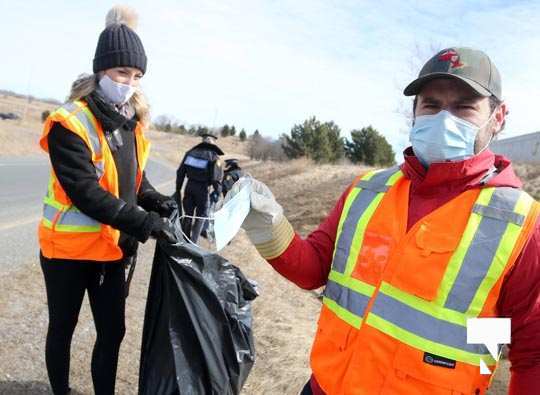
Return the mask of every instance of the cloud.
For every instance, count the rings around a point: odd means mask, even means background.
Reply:
[[[535,113],[540,90],[540,79],[536,78],[540,65],[540,28],[536,21],[540,15],[540,6],[537,2],[515,1],[432,1],[405,2],[389,0],[371,1],[346,0],[331,2],[322,0],[264,1],[187,0],[181,1],[132,2],[140,14],[139,32],[149,57],[148,71],[142,83],[153,106],[153,116],[168,112],[189,123],[234,124],[251,132],[257,128],[264,134],[277,136],[313,114],[324,120],[334,120],[346,134],[352,129],[372,125],[388,137],[398,152],[407,142],[405,117],[396,112],[399,107],[411,105],[400,93],[432,51],[425,48],[464,45],[484,49],[497,65],[503,77],[503,90],[511,110],[507,126],[508,134],[528,132],[540,129]],[[36,1],[10,4],[10,8],[0,14],[0,34],[19,38],[7,43],[4,52],[13,54],[2,62],[4,87],[25,92],[28,84],[36,95],[64,97],[71,82],[79,73],[90,70],[94,49],[110,2],[84,3],[53,2],[46,4]],[[24,14],[25,24],[17,23]]]

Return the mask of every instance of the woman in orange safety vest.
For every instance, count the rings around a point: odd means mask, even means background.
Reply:
[[[156,191],[146,178],[144,170],[149,156],[149,144],[143,133],[149,122],[148,107],[138,86],[146,70],[147,59],[141,40],[133,29],[137,17],[132,10],[124,7],[114,7],[107,15],[105,28],[99,38],[93,63],[93,74],[80,77],[73,85],[68,101],[49,116],[45,123],[40,145],[50,156],[51,172],[44,203],[43,216],[39,226],[40,258],[45,280],[49,313],[49,324],[46,343],[46,363],[53,394],[65,394],[69,392],[69,373],[71,341],[84,295],[87,290],[97,333],[97,337],[92,356],[91,368],[95,394],[114,394],[119,348],[125,332],[125,301],[126,289],[124,267],[134,263],[138,242],[145,242],[150,236],[166,238],[170,243],[175,241],[172,225],[166,217],[176,208],[174,201]]]

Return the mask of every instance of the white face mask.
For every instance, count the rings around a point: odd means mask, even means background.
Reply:
[[[239,231],[242,224],[249,213],[251,205],[250,201],[251,191],[251,184],[247,184],[230,200],[223,205],[219,210],[214,213],[214,228],[216,247],[217,251],[219,251],[229,243]]]
[[[251,184],[247,184],[230,200],[223,205],[219,210],[214,213],[213,217],[197,217],[184,215],[181,217],[186,217],[202,219],[214,221],[214,227],[213,227],[215,243],[213,247],[216,251],[220,251],[233,239],[240,229],[242,224],[249,213],[251,206]],[[188,237],[184,233],[184,237]]]
[[[415,121],[410,133],[410,140],[415,154],[426,168],[434,162],[458,161],[467,159],[475,155],[474,149],[477,133],[488,124],[495,114],[494,110],[489,118],[484,124],[477,126],[467,121],[456,116],[445,110],[442,110],[436,114],[418,116]],[[482,148],[482,152],[489,144]]]
[[[113,103],[119,105],[126,103],[132,96],[135,93],[136,89],[135,87],[129,85],[116,82],[112,80],[109,76],[105,74],[99,81],[99,85],[105,96]]]

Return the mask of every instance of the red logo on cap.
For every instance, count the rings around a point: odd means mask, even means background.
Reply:
[[[460,62],[460,57],[458,53],[454,50],[450,49],[439,55],[439,60],[442,61],[446,61],[451,63],[451,68],[458,68],[464,66],[464,64]]]

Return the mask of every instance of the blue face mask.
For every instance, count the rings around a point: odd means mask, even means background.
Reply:
[[[483,125],[477,126],[467,121],[455,116],[446,110],[442,110],[436,114],[418,116],[410,132],[410,140],[415,154],[422,164],[426,167],[435,162],[455,161],[464,160],[475,155],[474,150],[476,136],[479,130],[486,126],[490,121],[495,111]]]

